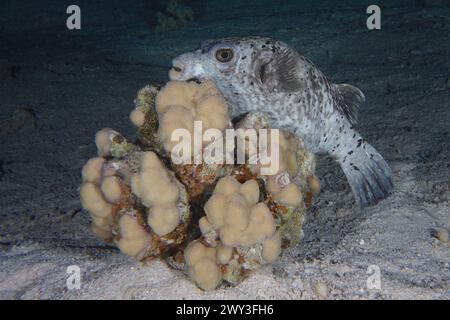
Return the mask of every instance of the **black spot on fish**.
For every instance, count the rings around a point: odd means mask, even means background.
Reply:
[[[353,154],[353,150],[352,150],[348,152],[348,156],[349,155]]]
[[[360,147],[363,141],[363,140],[361,137],[359,140],[358,138],[357,148]]]
[[[248,57],[246,56],[244,56],[240,59],[244,60]]]

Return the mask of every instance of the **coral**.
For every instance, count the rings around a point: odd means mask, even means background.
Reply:
[[[163,143],[166,151],[170,153],[177,142],[171,141],[171,136],[174,129],[185,128],[193,137],[194,133],[194,121],[201,121],[203,130],[214,128],[222,131],[229,125],[230,119],[228,115],[228,106],[224,99],[211,80],[198,84],[194,82],[169,81],[161,90],[157,96],[156,105],[156,110],[159,116],[159,127],[158,136]]]
[[[188,272],[192,279],[203,289],[215,288],[222,279],[234,284],[240,281],[247,271],[257,266],[275,261],[281,251],[281,243],[280,236],[276,229],[275,219],[266,204],[259,202],[259,184],[254,180],[248,180],[241,185],[234,176],[225,176],[218,181],[212,195],[206,203],[204,207],[206,215],[200,219],[199,224],[206,246],[196,240],[188,246],[185,252],[185,259],[188,266]],[[207,268],[214,277],[206,279],[204,273],[199,271]],[[215,276],[216,272],[220,276]]]
[[[449,231],[447,229],[443,228],[435,228],[437,229],[433,229],[432,232],[431,232],[434,237],[444,243],[449,243],[450,239]]]
[[[130,142],[119,133],[109,128],[102,129],[94,136],[99,156],[89,159],[82,170],[83,183],[80,189],[80,196],[83,207],[90,213],[93,233],[105,241],[114,242],[122,252],[143,262],[159,257],[171,266],[186,273],[202,290],[211,290],[223,284],[236,285],[249,275],[250,271],[277,260],[285,248],[295,246],[301,239],[306,212],[311,203],[313,195],[320,191],[320,183],[314,175],[315,161],[313,155],[304,148],[303,142],[281,130],[279,138],[268,142],[267,151],[271,151],[275,146],[280,148],[280,164],[276,171],[270,174],[265,173],[263,168],[272,165],[257,157],[257,146],[247,143],[236,148],[244,148],[247,160],[240,164],[226,164],[194,161],[200,157],[207,157],[207,152],[216,141],[203,140],[194,153],[190,154],[190,164],[176,162],[176,145],[171,139],[175,129],[184,129],[191,136],[195,135],[196,120],[200,122],[203,130],[211,129],[219,133],[231,128],[238,129],[237,137],[245,133],[245,129],[269,129],[267,114],[249,113],[237,122],[229,118],[229,107],[212,81],[199,82],[170,81],[164,87],[147,86],[139,91],[135,100],[135,108],[130,115],[131,122],[137,127],[138,137],[135,143]],[[256,156],[256,161],[250,161],[252,156]]]
[[[185,261],[189,269],[189,275],[197,284],[201,288],[207,290],[213,289],[217,287],[222,277],[220,270],[217,264],[217,249],[208,247],[198,241],[194,241],[188,245],[184,253]]]
[[[91,158],[82,169],[83,184],[80,189],[80,196],[83,207],[88,210],[92,218],[92,229],[95,234],[106,241],[114,241],[121,251],[140,260],[159,256],[174,246],[182,244],[184,239],[191,216],[186,192],[183,185],[176,180],[173,173],[164,167],[155,153],[151,151],[143,151],[136,145],[129,142],[118,133],[110,129],[103,129],[96,134],[96,141],[99,157]],[[154,185],[154,179],[158,179],[159,183]]]
[[[161,90],[157,96],[155,103],[156,112],[159,114],[158,140],[161,142],[166,153],[171,153],[177,142],[171,140],[174,129],[185,129],[192,138],[194,135],[194,121],[201,123],[202,130],[215,129],[222,132],[227,128],[231,127],[227,104],[219,91],[212,81],[206,81],[199,84],[194,82],[174,81],[169,81]],[[206,141],[198,148],[192,145],[189,149],[192,164],[174,165],[174,169],[179,177],[181,182],[186,185],[189,195],[194,198],[202,194],[206,187],[214,183],[219,176],[230,170],[230,166],[218,163],[211,163],[203,162],[195,164],[196,160],[202,155],[209,145]]]
[[[307,207],[311,206],[312,196],[320,192],[320,182],[314,174],[315,170],[315,156],[307,150],[302,141],[291,134],[281,130],[280,131],[278,142],[269,140],[267,153],[277,144],[280,152],[279,159],[279,166],[277,171],[265,177],[265,181],[267,184],[267,189],[277,201],[289,207],[294,207],[299,205],[302,200],[298,200],[303,198]],[[267,129],[270,134],[269,121],[267,115],[259,112],[252,112],[248,114],[236,124],[236,128],[244,130],[253,128],[260,129]],[[260,174],[261,168],[270,166],[270,163],[262,165],[258,160],[255,164],[250,164],[249,167],[252,172]],[[249,158],[255,157],[257,146],[253,145],[246,146],[245,152]],[[245,131],[240,131],[241,136]]]
[[[22,107],[18,107],[20,108],[15,109],[11,116],[4,120],[0,121],[0,137],[11,135],[25,127],[32,127],[36,128],[38,125],[38,117],[36,111],[30,108]]]
[[[184,214],[187,210],[183,205],[179,203],[180,197],[180,191],[184,187],[177,182],[172,173],[167,170],[154,152],[145,152],[142,156],[140,172],[133,175],[131,179],[132,192],[141,199],[143,204],[147,209],[147,223],[158,236],[165,236],[174,230],[182,220],[186,220]]]
[[[169,0],[166,8],[165,12],[157,12],[157,25],[155,31],[159,32],[164,31],[171,30],[183,27],[193,20],[193,10],[189,7],[182,4],[177,0]]]
[[[137,96],[134,102],[135,104],[135,109],[130,114],[130,121],[137,127],[140,143],[148,147],[152,146],[155,149],[159,150],[161,147],[159,144],[156,133],[159,125],[158,120],[158,115],[155,109],[155,102],[156,96],[160,89],[158,86],[146,86],[137,92]]]

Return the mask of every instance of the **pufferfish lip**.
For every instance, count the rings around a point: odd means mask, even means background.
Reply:
[[[202,83],[204,79],[196,78],[198,77],[192,77],[194,78],[190,78],[185,81],[190,82],[194,82],[198,84],[201,84]]]
[[[177,66],[172,66],[172,67],[169,72],[169,78],[172,80],[183,80],[181,79],[182,73],[182,68]]]
[[[182,74],[184,67],[183,63],[180,62],[175,59],[176,60],[172,61],[172,66],[169,72],[169,78],[172,80],[181,80]]]

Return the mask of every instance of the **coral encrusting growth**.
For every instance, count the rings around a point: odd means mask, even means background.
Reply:
[[[195,136],[195,123],[201,123],[203,130],[214,129],[216,133],[223,133],[228,129],[237,129],[237,137],[248,129],[265,129],[270,132],[267,115],[260,113],[249,113],[238,121],[230,120],[227,103],[213,82],[207,81],[201,83],[178,81],[171,81],[163,87],[147,86],[139,91],[130,118],[138,130],[138,140],[133,144],[115,130],[107,128],[100,130],[95,137],[98,155],[87,162],[82,171],[83,184],[80,189],[81,202],[92,218],[92,230],[99,237],[106,241],[115,243],[122,252],[144,262],[157,258],[163,259],[171,266],[183,271],[202,289],[211,290],[224,283],[237,285],[253,270],[278,259],[283,249],[294,246],[300,241],[307,208],[311,205],[312,197],[321,188],[315,174],[315,158],[304,147],[302,141],[282,131],[276,141],[269,141],[267,151],[279,146],[280,154],[278,171],[268,174],[261,169],[270,165],[257,157],[258,146],[248,143],[232,149],[234,157],[236,149],[244,147],[246,162],[239,164],[219,163],[195,160],[207,156],[212,145],[219,143],[214,139],[203,139],[199,146],[192,145],[193,152],[187,156],[191,163],[179,163],[176,159],[177,144],[172,141],[174,130],[180,128]],[[222,141],[225,151],[227,142]]]

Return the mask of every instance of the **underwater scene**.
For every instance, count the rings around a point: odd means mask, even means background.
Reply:
[[[0,300],[445,300],[450,297],[450,0],[335,1],[253,0],[243,1],[171,0],[101,1],[3,0],[0,16]],[[208,316],[213,310],[185,308],[176,314]]]

